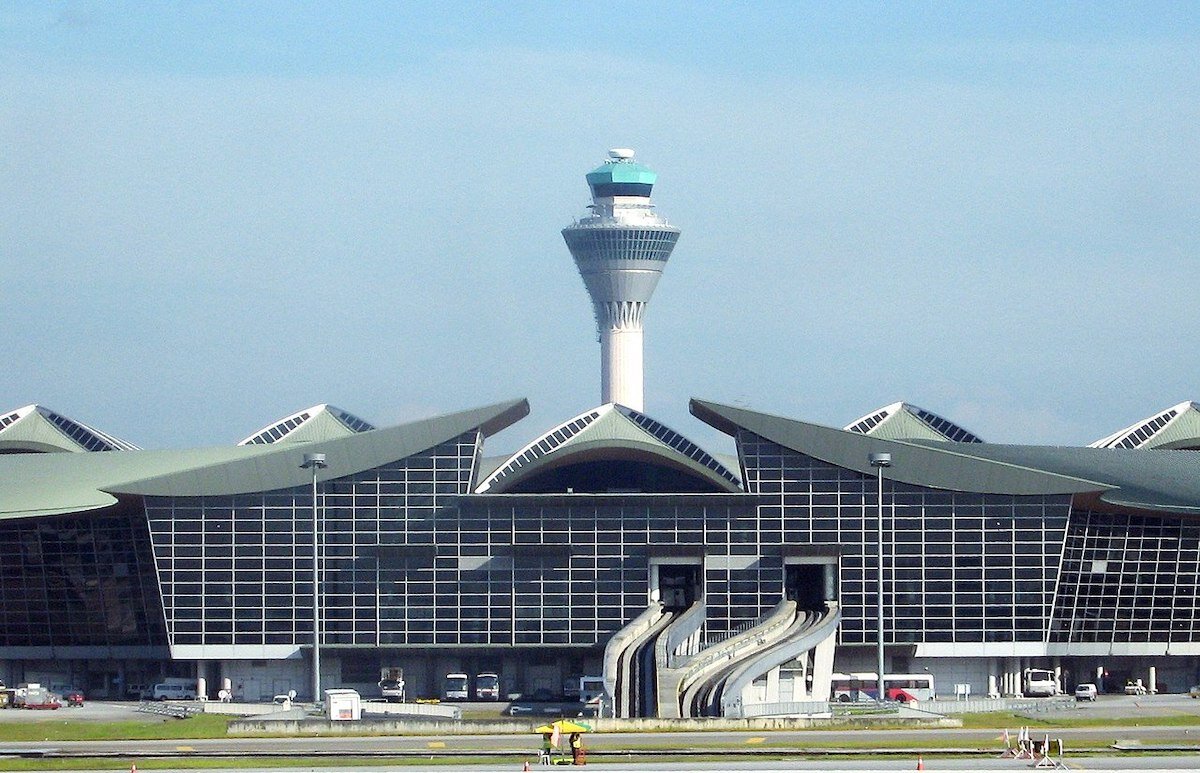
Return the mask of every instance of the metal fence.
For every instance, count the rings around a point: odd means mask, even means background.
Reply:
[[[771,716],[796,716],[831,715],[833,708],[839,704],[832,704],[822,701],[803,701],[801,702],[780,702],[749,704],[741,707],[740,718],[749,718]]]
[[[1026,714],[1074,709],[1075,701],[1069,697],[1044,699],[1011,698],[923,701],[900,704],[894,702],[879,706],[872,702],[768,702],[744,705],[739,716],[745,718],[775,716],[832,716],[836,717],[894,715],[904,714],[909,716],[924,714],[932,716],[1003,711]]]
[[[178,718],[186,718],[194,714],[203,713],[203,707],[192,703],[156,702],[142,701],[136,710],[138,712]]]
[[[369,701],[361,704],[363,714],[401,718],[419,717],[433,719],[448,719],[457,720],[461,719],[462,711],[460,707],[447,704],[407,703],[390,703],[379,701]]]

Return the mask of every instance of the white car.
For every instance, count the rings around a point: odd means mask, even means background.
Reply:
[[[1092,683],[1084,683],[1076,686],[1074,694],[1076,701],[1089,701],[1096,702],[1098,694],[1098,689],[1096,685]]]

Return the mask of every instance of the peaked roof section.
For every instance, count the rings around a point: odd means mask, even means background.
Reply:
[[[628,449],[652,453],[669,466],[684,468],[710,481],[725,491],[734,492],[741,490],[739,478],[713,457],[683,436],[648,416],[625,406],[609,403],[585,412],[553,428],[512,455],[476,487],[476,493],[502,491],[540,471],[586,451],[602,449]]]
[[[846,426],[845,430],[888,439],[922,439],[969,443],[983,443],[979,437],[958,425],[932,412],[905,402],[896,402],[865,415]]]
[[[376,429],[373,425],[350,413],[329,404],[321,404],[297,412],[287,417],[262,428],[238,443],[238,445],[268,444],[279,442],[297,442],[325,440]]]
[[[139,450],[137,446],[62,415],[44,406],[33,404],[0,414],[0,453],[13,453],[115,451]]]
[[[1200,403],[1185,401],[1123,429],[1089,445],[1094,448],[1187,449],[1200,449]]]
[[[528,402],[521,399],[377,430],[303,444],[262,444],[181,450],[141,451],[119,454],[62,454],[0,455],[0,519],[72,513],[112,506],[120,494],[170,496],[227,495],[294,487],[311,481],[311,472],[299,467],[305,452],[325,452],[329,466],[318,473],[319,480],[332,479],[371,469],[425,450],[477,428],[485,436],[496,433],[528,414]]]
[[[871,452],[888,451],[894,456],[886,477],[908,483],[948,490],[1006,494],[1058,494],[1097,493],[1103,502],[1132,508],[1200,515],[1200,451],[1147,452],[1138,450],[985,444],[948,444],[943,441],[882,439],[695,399],[690,401],[693,415],[733,436],[741,427],[786,447],[842,467],[873,476],[868,457]]]

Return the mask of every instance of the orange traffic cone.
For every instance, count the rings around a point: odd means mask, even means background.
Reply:
[[[918,755],[916,770],[919,771],[923,771],[925,770],[922,757]]]

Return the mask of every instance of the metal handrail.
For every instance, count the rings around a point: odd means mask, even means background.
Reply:
[[[186,718],[195,714],[202,713],[202,709],[190,704],[145,701],[141,701],[136,711],[142,713],[146,713],[177,718]]]

